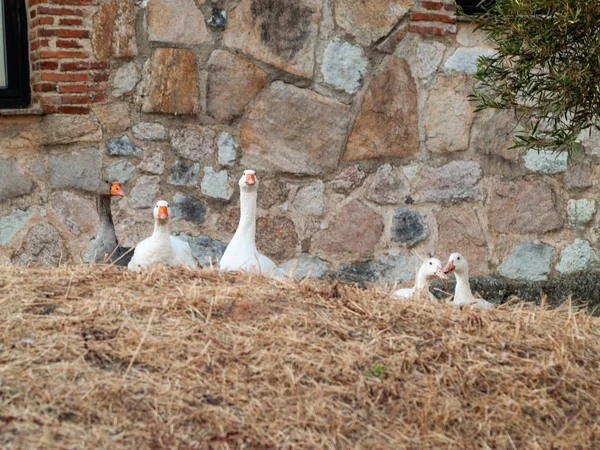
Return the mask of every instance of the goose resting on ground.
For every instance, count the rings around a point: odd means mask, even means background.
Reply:
[[[147,268],[156,265],[168,265],[172,266],[181,265],[185,265],[194,268],[195,264],[189,244],[177,238],[170,235],[169,224],[170,211],[166,201],[161,200],[157,202],[153,211],[155,222],[154,230],[152,235],[139,243],[136,247],[132,258],[128,266],[129,270],[137,271],[143,268]]]
[[[469,305],[473,308],[489,309],[494,307],[493,304],[483,299],[474,297],[471,291],[470,287],[468,269],[468,264],[465,258],[459,253],[454,253],[450,255],[447,265],[443,268],[444,273],[454,272],[456,279],[456,284],[454,298],[452,303],[456,306]]]
[[[429,258],[423,262],[417,271],[415,281],[415,286],[412,288],[403,288],[398,290],[393,293],[393,296],[403,298],[418,298],[427,295],[430,300],[436,300],[429,290],[429,282],[435,277],[442,279],[448,279],[448,278],[443,271],[440,260],[435,258]]]
[[[273,261],[258,252],[255,239],[256,225],[257,193],[258,181],[253,170],[245,170],[239,181],[240,193],[240,219],[238,227],[232,239],[228,245],[220,261],[220,271],[243,271],[251,273],[260,273],[280,278],[283,274]]]

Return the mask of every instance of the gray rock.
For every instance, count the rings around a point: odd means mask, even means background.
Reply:
[[[568,274],[590,269],[598,259],[595,252],[591,247],[588,241],[579,239],[575,239],[573,243],[567,245],[561,253],[560,260],[555,269],[563,274]]]
[[[342,193],[347,193],[351,190],[359,186],[366,177],[365,173],[361,171],[358,165],[354,165],[344,168],[329,184],[334,191]]]
[[[160,177],[156,176],[150,176],[144,175],[139,177],[130,194],[130,205],[136,208],[149,208],[154,207],[156,196],[159,190]]]
[[[31,161],[28,163],[28,166],[32,172],[36,174],[41,176],[45,174],[45,169],[43,161],[40,159],[36,159]]]
[[[15,210],[10,214],[6,216],[0,217],[0,246],[5,246],[9,244],[18,232],[26,223],[32,215],[32,209],[27,209],[25,210]]]
[[[368,61],[362,49],[347,42],[342,42],[335,40],[330,42],[325,50],[321,70],[325,82],[338,89],[343,90],[349,94],[354,94],[359,90],[364,76],[367,71]]]
[[[140,170],[148,173],[155,174],[159,175],[163,173],[165,168],[165,156],[163,151],[157,151],[152,154],[145,157],[139,165]]]
[[[114,77],[112,95],[116,97],[119,97],[133,90],[139,81],[139,74],[134,62],[128,62],[118,69]]]
[[[446,61],[443,68],[447,71],[463,72],[473,76],[477,71],[477,61],[482,56],[492,56],[495,52],[494,50],[489,48],[475,47],[468,48],[460,47],[455,50],[455,51]]]
[[[568,223],[573,227],[582,227],[589,223],[593,217],[596,211],[596,200],[580,199],[578,200],[574,199],[570,199],[568,203]]]
[[[547,280],[550,272],[550,263],[555,251],[554,247],[539,243],[526,243],[516,246],[500,266],[498,266],[498,272],[503,276],[511,279],[535,281]]]
[[[431,42],[422,42],[418,44],[416,53],[417,59],[415,67],[416,69],[416,74],[418,78],[428,78],[436,72],[442,60],[446,48],[443,44],[433,41]]]
[[[585,189],[591,187],[593,184],[593,178],[591,166],[589,164],[585,164],[581,163],[583,164],[570,165],[567,170],[563,177],[563,182],[567,188],[574,189]]]
[[[228,200],[230,199],[234,191],[233,183],[230,179],[226,170],[215,172],[212,167],[204,167],[204,175],[201,184],[201,191],[206,195],[213,198]]]
[[[198,162],[206,161],[214,152],[214,143],[216,136],[215,130],[189,126],[177,128],[171,131],[171,141],[174,151],[179,157]]]
[[[173,204],[170,206],[173,212],[174,220],[185,220],[199,225],[204,223],[207,211],[207,205],[195,197],[177,193],[174,197]]]
[[[130,161],[124,160],[116,162],[107,168],[106,171],[108,178],[112,180],[116,180],[123,184],[127,183],[133,176],[136,169],[134,165]]]
[[[232,166],[235,164],[237,153],[236,154],[237,145],[235,140],[230,134],[226,132],[221,132],[218,138],[218,163],[222,166]]]
[[[329,264],[317,257],[307,254],[303,254],[298,258],[283,263],[278,266],[284,273],[288,275],[292,274],[294,278],[302,279],[307,277],[312,278],[321,278],[329,271]]]
[[[13,259],[13,263],[19,265],[48,266],[58,266],[60,262],[64,262],[67,257],[62,238],[56,229],[47,224],[38,224],[30,229],[25,239],[24,245]]]
[[[16,160],[12,158],[0,159],[0,201],[2,201],[30,193],[33,188],[33,183],[31,178],[23,172],[17,164]]]
[[[100,149],[91,148],[77,152],[61,155],[53,155],[49,157],[48,165],[49,167],[49,184],[54,188],[75,188],[90,191],[96,191],[101,180],[102,156]]]
[[[50,203],[58,216],[72,233],[77,236],[95,231],[99,223],[99,218],[95,202],[89,198],[83,197],[69,191],[55,191],[49,197]]]
[[[197,180],[196,178],[199,172],[200,168],[200,163],[194,163],[178,160],[171,166],[168,179],[168,183],[174,185],[197,185]]]
[[[423,214],[419,211],[415,211],[404,208],[397,208],[392,221],[391,232],[391,237],[394,242],[399,242],[411,246],[426,239],[427,235],[427,226],[425,222]]]
[[[144,122],[136,125],[132,128],[133,133],[136,138],[141,140],[158,141],[165,140],[167,136],[166,130],[164,126],[159,123]]]
[[[142,149],[138,147],[131,143],[130,139],[126,136],[121,136],[121,137],[110,139],[106,141],[106,145],[109,155],[114,156],[138,156],[142,153]]]
[[[593,126],[592,127],[585,129],[581,131],[578,137],[579,140],[583,146],[587,154],[590,154],[594,156],[600,156],[600,130]]]
[[[193,255],[196,259],[201,267],[210,267],[211,261],[214,266],[217,261],[221,258],[227,246],[221,242],[213,239],[205,235],[189,236],[184,233],[182,233],[179,238],[189,243]]]
[[[524,154],[523,158],[526,168],[533,172],[545,173],[548,174],[558,173],[567,170],[567,163],[568,155],[566,152],[558,153],[551,151],[530,149]]]
[[[367,190],[366,194],[366,198],[376,203],[384,205],[387,204],[396,204],[400,202],[403,196],[402,190],[403,186],[401,175],[388,163],[386,163],[378,168],[374,178]]]
[[[424,202],[431,201],[436,202],[448,200],[477,200],[481,198],[479,181],[482,175],[482,171],[479,163],[471,161],[454,161],[438,168],[426,167],[421,170],[420,176],[414,180],[414,186],[419,202]]]
[[[309,185],[299,189],[294,198],[293,205],[296,210],[302,214],[309,215],[319,216],[323,214],[325,206],[324,189],[324,183],[320,180],[318,180],[313,182]]]
[[[369,282],[400,283],[414,279],[419,263],[417,256],[403,254],[397,255],[385,255],[374,260],[354,263],[344,266],[340,270],[340,277],[343,281],[350,282],[358,282],[362,281]]]

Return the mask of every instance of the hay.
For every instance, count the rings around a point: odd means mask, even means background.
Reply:
[[[160,270],[135,275],[114,267],[39,269],[3,267],[0,284],[0,449],[215,449],[248,448],[378,449],[389,448],[432,449],[598,448],[600,444],[599,319],[572,310],[552,311],[515,306],[486,312],[458,311],[444,304],[392,301],[385,291],[316,282],[286,282],[208,271]]]

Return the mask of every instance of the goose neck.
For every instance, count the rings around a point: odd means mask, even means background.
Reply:
[[[253,239],[255,238],[257,202],[257,192],[246,192],[242,190],[240,194],[240,219],[238,229],[236,232],[250,237]]]
[[[415,288],[418,290],[421,290],[429,287],[429,281],[426,272],[422,269],[424,268],[420,268],[417,273],[415,284]]]
[[[155,219],[154,233],[152,233],[156,236],[165,237],[169,237],[170,235],[170,231],[168,221],[162,221],[157,219],[156,221]]]
[[[455,272],[456,282],[456,286],[455,290],[456,294],[455,297],[460,298],[471,298],[472,296],[471,290],[470,288],[469,277],[468,273],[459,273]]]
[[[111,196],[99,195],[96,199],[96,204],[100,222],[97,235],[97,241],[103,242],[114,247],[117,242],[111,210]]]

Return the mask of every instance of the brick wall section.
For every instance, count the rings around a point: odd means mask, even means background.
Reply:
[[[97,0],[28,0],[32,99],[32,106],[41,106],[44,113],[83,114],[89,113],[91,103],[105,102],[109,64],[98,61],[94,54],[91,41],[92,27],[92,17],[97,10]]]
[[[410,13],[411,22],[409,27],[409,31],[425,35],[436,35],[455,34],[457,29],[456,26],[456,10],[454,0],[421,0],[419,5]]]

